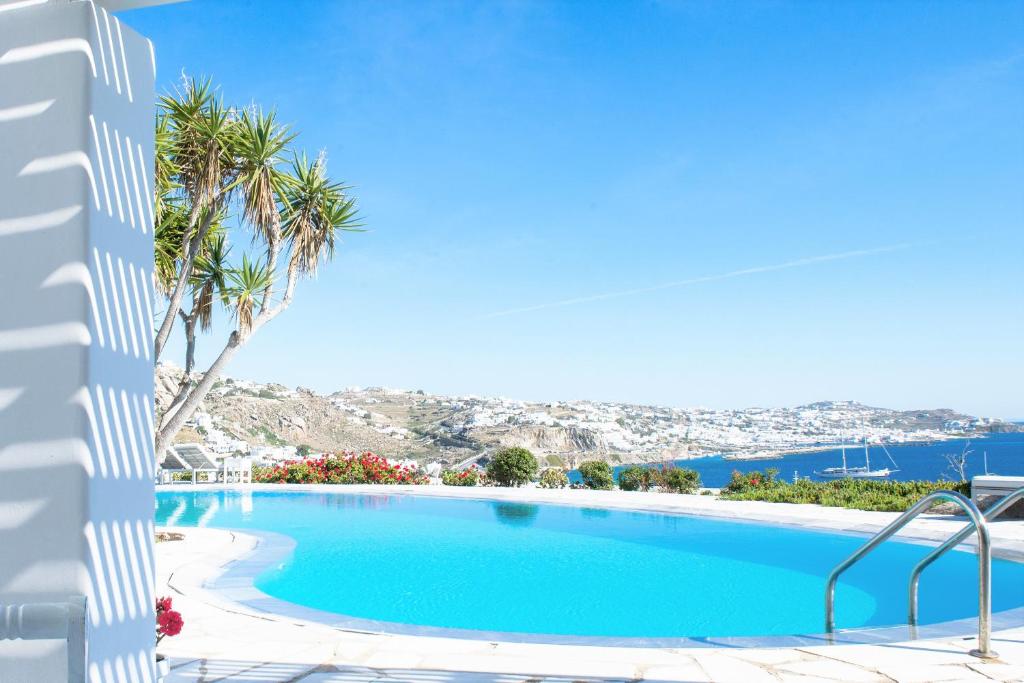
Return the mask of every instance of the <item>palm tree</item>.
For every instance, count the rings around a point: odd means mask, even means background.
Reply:
[[[159,360],[181,306],[195,259],[213,222],[230,199],[236,176],[234,149],[237,143],[238,116],[214,95],[209,80],[200,82],[194,79],[187,81],[180,92],[160,98],[157,125],[156,171],[157,189],[165,192],[157,202],[157,210],[162,211],[164,204],[176,200],[188,207],[187,220],[182,231],[179,256],[180,267],[169,295],[168,309],[157,333],[154,345],[155,358]],[[161,188],[160,177],[170,174]]]
[[[288,154],[288,146],[296,136],[276,122],[274,113],[226,108],[214,95],[209,81],[190,80],[177,93],[161,98],[157,121],[158,191],[159,220],[157,225],[156,285],[169,304],[155,341],[157,359],[161,355],[176,318],[182,318],[186,337],[186,372],[177,395],[158,420],[156,447],[159,456],[200,404],[228,362],[260,328],[290,306],[299,280],[315,274],[319,266],[332,258],[340,231],[360,231],[355,202],[344,185],[329,180],[324,155],[310,162],[305,154]],[[193,373],[197,332],[210,332],[217,301],[231,313],[232,330],[217,358],[196,382]],[[231,266],[225,225],[230,208],[236,208],[239,227],[251,231],[253,246],[263,251],[263,255],[242,254],[240,265]],[[278,262],[286,263],[280,299],[275,298],[279,278]],[[181,310],[186,291],[191,291],[191,309]],[[290,169],[282,160],[290,155]]]

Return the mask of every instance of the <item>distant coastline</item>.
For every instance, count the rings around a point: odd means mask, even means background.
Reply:
[[[724,461],[746,462],[779,460],[789,456],[813,454],[839,450],[845,446],[851,454],[864,447],[862,442],[837,442],[802,446],[786,447],[777,449],[765,448],[753,451],[710,452],[692,453],[682,457],[666,458],[646,458],[641,454],[615,454],[620,465],[642,464],[651,465],[666,465],[671,463],[718,458]],[[971,441],[988,439],[994,434],[1016,432],[979,432],[977,433],[953,433],[946,435],[937,435],[932,438],[925,438],[902,441],[884,442],[869,442],[870,449],[882,446],[888,448],[898,448],[918,446],[927,446],[945,442],[962,440]]]
[[[786,456],[817,453],[838,450],[844,447],[851,451],[863,448],[863,443],[853,442],[844,443],[818,444],[813,446],[786,448],[772,451],[764,450],[752,452],[739,452],[713,455],[720,455],[725,460],[767,460],[780,459]],[[981,434],[954,434],[927,439],[919,439],[897,442],[890,442],[868,443],[869,447],[883,446],[888,447],[899,447],[921,445],[927,445],[949,441],[981,439],[988,438],[989,434],[983,433]]]

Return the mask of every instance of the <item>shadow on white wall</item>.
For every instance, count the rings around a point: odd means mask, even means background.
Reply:
[[[88,676],[91,681],[153,681],[153,493],[152,242],[153,52],[150,44],[92,2],[30,3],[0,5],[0,471],[0,603],[37,603],[86,595],[89,637]],[[0,680],[46,681],[63,667],[63,656],[23,641],[0,642]]]

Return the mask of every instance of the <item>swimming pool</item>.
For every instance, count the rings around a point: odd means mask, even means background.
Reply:
[[[610,639],[707,638],[821,633],[824,583],[829,570],[863,542],[863,537],[693,516],[409,495],[258,491],[158,492],[156,523],[271,532],[270,539],[291,538],[272,564],[258,567],[252,585],[271,598],[326,614],[343,615],[374,630],[409,632],[408,627]],[[841,629],[902,624],[906,617],[906,579],[913,564],[928,551],[923,545],[889,542],[843,576],[837,590],[837,622]],[[930,568],[921,579],[921,623],[936,623],[976,616],[976,560],[973,554],[953,551]],[[995,559],[993,566],[993,607],[995,611],[1024,607],[1024,565]]]

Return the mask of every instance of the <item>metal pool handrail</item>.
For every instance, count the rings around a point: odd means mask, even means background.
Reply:
[[[978,538],[977,551],[979,566],[979,616],[978,649],[970,651],[972,655],[985,658],[991,658],[997,656],[990,648],[991,622],[991,550],[989,534],[985,519],[973,502],[961,494],[951,491],[937,491],[925,496],[883,529],[836,567],[828,577],[825,599],[826,631],[831,634],[835,629],[835,589],[839,576],[879,545],[892,536],[920,514],[926,511],[937,501],[943,500],[957,504],[969,517],[967,528],[977,532]]]
[[[959,544],[971,535],[974,529],[972,525],[968,524],[956,534],[943,544],[937,547],[916,565],[911,574],[909,586],[909,604],[908,621],[911,626],[918,624],[918,589],[920,576],[923,571],[945,553]],[[991,522],[1019,500],[1024,499],[1024,486],[1004,496],[984,513],[985,522]]]

